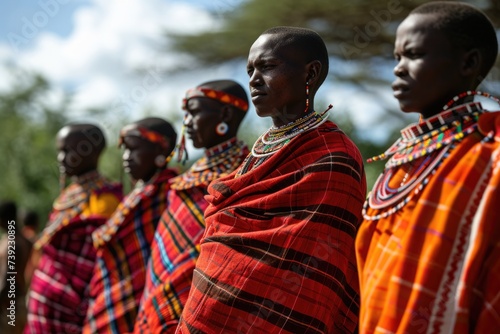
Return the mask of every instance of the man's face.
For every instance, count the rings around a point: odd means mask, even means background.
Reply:
[[[184,123],[186,127],[186,131],[188,138],[192,140],[193,146],[196,148],[210,148],[220,143],[222,137],[216,133],[216,126],[222,121],[221,112],[222,104],[217,101],[203,97],[196,97],[188,100],[186,106],[186,117]]]
[[[140,137],[133,135],[125,135],[123,138],[123,147],[124,149],[122,157],[124,171],[130,175],[135,180],[147,181],[154,175],[158,168],[155,163],[155,159],[160,153],[156,145]]]
[[[414,14],[406,18],[397,29],[394,54],[398,63],[394,69],[396,79],[392,85],[395,97],[399,102],[401,110],[405,112],[416,112],[427,118],[440,112],[445,104],[451,99],[466,89],[465,79],[460,75],[462,51],[453,48],[452,44],[444,33],[431,28],[429,22],[438,19],[435,14]]]
[[[270,34],[266,34],[260,36],[254,43],[250,49],[247,64],[247,71],[249,75],[249,85],[253,103],[259,116],[264,117],[272,117],[274,122],[277,126],[286,124],[296,119],[296,117],[304,112],[306,104],[306,94],[305,90],[307,77],[305,61],[302,58],[297,50],[287,46],[281,46],[278,36]]]
[[[96,158],[99,154],[96,147],[92,145],[90,141],[80,132],[72,132],[71,128],[65,126],[58,134],[56,138],[57,159],[58,161],[60,172],[69,176],[78,176],[83,174],[96,168]]]

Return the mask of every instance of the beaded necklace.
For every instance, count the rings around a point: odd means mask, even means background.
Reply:
[[[104,180],[97,170],[94,170],[79,176],[75,176],[71,177],[72,183],[62,191],[59,197],[54,201],[53,206],[54,210],[63,210],[71,208],[75,208],[82,203],[86,203],[87,199],[89,195],[92,190],[97,189],[104,184]]]
[[[427,185],[431,176],[435,174],[437,169],[448,156],[458,142],[467,136],[477,131],[477,122],[479,117],[484,111],[479,102],[473,102],[450,108],[459,101],[468,96],[477,95],[488,97],[494,100],[500,104],[499,100],[486,93],[473,91],[467,91],[455,97],[443,107],[443,112],[419,123],[410,125],[401,131],[401,136],[385,153],[367,160],[370,162],[390,158],[385,167],[384,171],[377,180],[363,207],[363,215],[366,220],[377,220],[388,217],[402,208]],[[408,170],[399,187],[394,188],[389,185],[398,167],[404,165]],[[381,214],[370,216],[366,214],[368,206],[376,210],[390,208]],[[415,171],[410,167],[416,167]]]
[[[246,145],[235,137],[227,141],[205,151],[205,156],[196,161],[190,169],[184,173],[176,177],[171,179],[171,188],[177,190],[182,190],[192,188],[202,184],[208,184],[213,180],[222,176],[230,173],[236,169],[242,162],[248,151]]]
[[[318,127],[328,119],[327,114],[332,107],[332,105],[330,105],[323,113],[319,114],[315,112],[312,112],[288,124],[281,127],[275,127],[273,126],[261,135],[254,144],[252,148],[252,155],[259,158],[271,155],[277,152],[284,146],[289,143],[291,139],[304,132]]]
[[[73,182],[61,192],[58,198],[54,201],[53,208],[54,210],[51,214],[49,224],[46,226],[37,242],[34,245],[35,249],[39,249],[50,241],[57,231],[59,231],[62,227],[67,226],[72,219],[78,216],[86,209],[89,204],[88,202],[92,192],[102,188],[105,183],[105,179],[96,171],[92,171],[81,176],[72,178]]]
[[[261,135],[254,144],[250,153],[245,159],[235,176],[235,178],[240,176],[249,171],[254,169],[260,165],[272,155],[288,144],[295,137],[304,132],[318,127],[328,120],[328,112],[332,107],[331,103],[326,110],[320,114],[312,112],[286,125],[279,127],[275,127],[273,126]]]
[[[395,167],[431,153],[435,150],[461,139],[475,130],[477,126],[477,120],[482,110],[481,104],[477,102],[462,105],[439,114],[421,123],[410,125],[401,131],[401,137],[385,152],[366,161],[371,162],[384,159],[392,156],[386,165],[386,168]]]

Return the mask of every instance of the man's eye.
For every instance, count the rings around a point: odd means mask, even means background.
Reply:
[[[423,53],[418,52],[414,51],[409,51],[405,53],[405,56],[411,59],[415,59],[419,58],[423,56]]]

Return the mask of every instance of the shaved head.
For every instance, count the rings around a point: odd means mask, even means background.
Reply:
[[[318,88],[324,81],[327,76],[329,69],[329,60],[327,48],[321,36],[316,32],[310,29],[298,27],[278,26],[265,31],[260,35],[275,35],[279,40],[278,47],[291,47],[304,57],[304,62],[307,63],[316,60],[321,63],[321,71],[319,75]]]

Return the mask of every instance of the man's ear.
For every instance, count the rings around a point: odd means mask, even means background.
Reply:
[[[461,69],[462,75],[467,76],[475,76],[479,75],[482,62],[482,57],[481,52],[476,48],[474,48],[464,53],[463,58]]]
[[[233,114],[234,112],[232,107],[228,105],[224,105],[221,109],[221,120],[227,123],[230,123],[233,118],[234,115]]]
[[[309,85],[315,87],[317,82],[319,79],[321,71],[322,65],[320,61],[316,60],[314,60],[307,64],[306,67],[307,75],[306,79],[309,83]]]

